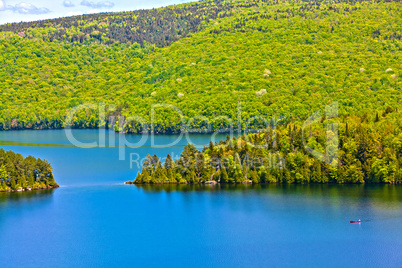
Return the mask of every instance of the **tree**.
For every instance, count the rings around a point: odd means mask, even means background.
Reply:
[[[168,154],[165,161],[164,166],[164,168],[169,170],[170,169],[174,168],[174,162],[169,154]]]
[[[11,181],[10,186],[12,190],[15,190],[16,188],[16,182],[14,178],[12,178]]]
[[[4,165],[3,164],[0,168],[0,178],[1,182],[6,181],[8,178],[7,170],[6,169]]]
[[[255,170],[253,170],[249,173],[251,173],[250,176],[251,179],[254,184],[256,184],[260,183],[260,176],[259,178],[257,171]]]
[[[220,177],[220,182],[223,183],[228,183],[229,181],[228,175],[226,170],[225,167],[223,167],[221,168]]]

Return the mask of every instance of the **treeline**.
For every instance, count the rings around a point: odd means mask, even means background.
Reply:
[[[19,191],[43,189],[56,188],[59,186],[55,181],[50,163],[44,160],[30,156],[25,158],[20,154],[9,151],[4,151],[4,149],[0,149],[0,192],[9,191]]]
[[[162,161],[156,156],[147,156],[141,171],[134,180],[126,184],[212,183],[283,183],[287,184],[330,183],[352,183],[356,184],[367,183],[402,183],[402,113],[389,108],[383,112],[372,115],[366,114],[361,117],[350,116],[333,119],[322,117],[320,121],[304,129],[297,122],[266,129],[258,133],[243,135],[237,138],[227,137],[226,141],[211,143],[200,151],[190,144],[185,147],[179,159],[173,160],[169,155]]]
[[[68,41],[50,41],[8,32],[0,32],[0,130],[21,129],[51,129],[69,126],[65,116],[76,106],[87,103],[105,103],[106,121],[99,120],[99,107],[78,110],[70,122],[73,128],[91,128],[104,127],[130,133],[152,132],[157,133],[178,133],[184,131],[204,132],[228,129],[232,123],[236,127],[239,120],[243,130],[247,127],[257,129],[266,128],[266,123],[257,117],[285,117],[290,121],[306,118],[318,110],[323,110],[328,103],[338,101],[341,115],[358,115],[399,105],[402,90],[401,61],[402,8],[400,3],[392,2],[352,1],[318,2],[312,1],[266,2],[236,0],[220,2],[207,1],[152,10],[147,12],[162,12],[199,5],[224,6],[235,6],[232,16],[223,16],[204,24],[203,28],[198,32],[172,43],[168,47],[158,48],[153,42],[141,44],[116,43],[107,45],[92,41],[81,45]],[[45,35],[50,28],[40,22],[29,30],[40,32],[38,36]],[[161,103],[171,105],[155,108],[153,128],[151,124],[152,105]],[[205,9],[201,8],[186,15],[195,17]],[[182,112],[183,117],[175,110],[173,106]],[[150,26],[155,26],[158,22],[151,22]],[[107,16],[105,13],[92,16]]]
[[[273,15],[265,14],[260,16],[258,11],[253,11],[255,15],[247,19],[238,17],[237,13],[255,8],[270,6],[274,7],[284,5],[278,1],[266,0],[242,1],[204,0],[197,2],[189,3],[161,8],[128,12],[93,14],[29,22],[12,23],[0,25],[0,32],[13,32],[23,38],[38,39],[48,42],[53,42],[57,41],[80,44],[87,44],[93,42],[109,45],[116,43],[133,44],[151,44],[160,47],[165,47],[178,40],[187,37],[208,27],[209,23],[223,18],[235,16],[237,18],[232,31],[237,29],[243,31],[248,19],[256,20],[260,18],[277,20],[283,18],[299,17],[309,18],[316,13],[327,10],[331,12],[346,12],[351,13],[359,8],[353,5],[362,1],[347,1],[343,0],[333,1],[332,5],[328,7],[326,1],[306,1],[300,6],[295,5],[298,1],[290,1],[291,7],[284,9],[278,8]],[[344,9],[332,6],[337,3],[346,3],[352,5],[348,8]],[[210,33],[218,34],[229,29],[222,28],[210,30]],[[388,37],[400,40],[402,34],[395,32]],[[259,25],[257,31],[269,32],[269,29]],[[381,35],[380,29],[376,29],[372,32],[372,36]],[[336,25],[331,25],[332,31],[335,30]]]
[[[203,29],[204,24],[216,19],[234,15],[232,10],[238,6],[237,1],[212,0],[205,0],[203,1],[177,5],[154,9],[115,13],[104,13],[78,16],[31,22],[11,23],[0,26],[0,31],[7,32],[14,32],[25,38],[40,38],[44,41],[63,41],[75,43],[87,43],[93,41],[109,45],[116,42],[131,44],[137,43],[142,45],[146,42],[161,47],[166,46],[173,42],[190,35]],[[258,6],[258,1],[246,1],[241,7],[247,7]]]
[[[0,26],[0,32],[12,32],[24,38],[39,39],[48,42],[58,41],[81,44],[87,44],[91,42],[97,42],[108,45],[116,43],[132,44],[137,43],[142,45],[146,43],[162,47],[167,46],[173,42],[205,29],[209,23],[222,18],[235,16],[245,10],[257,10],[264,6],[270,6],[274,8],[278,6],[283,6],[283,3],[275,0],[254,0],[250,1],[240,0],[227,1],[223,0],[204,0],[201,1],[170,6],[162,8],[125,12],[93,14],[29,22],[11,23]],[[310,0],[306,1],[289,1],[292,6],[284,10],[278,9],[275,16],[265,16],[276,20],[284,16],[288,18],[300,15],[299,10],[306,18],[309,11],[320,11],[322,5],[326,6],[326,1],[318,0]],[[355,4],[363,0],[336,0],[332,4],[342,3]],[[239,21],[234,27],[239,28],[244,25],[245,21]],[[293,5],[304,3],[300,10]],[[218,33],[221,31],[215,29],[210,32]],[[356,7],[352,7],[345,12],[351,11]]]

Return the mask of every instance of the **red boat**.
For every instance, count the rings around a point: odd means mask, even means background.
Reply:
[[[361,222],[360,218],[358,221],[350,221],[350,223],[361,223]]]

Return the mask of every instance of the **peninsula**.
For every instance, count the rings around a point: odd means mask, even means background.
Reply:
[[[284,183],[288,184],[329,183],[345,184],[350,183],[356,184],[369,183],[402,183],[402,127],[400,123],[402,112],[388,108],[381,113],[377,113],[373,115],[365,114],[361,117],[351,116],[332,119],[321,118],[318,122],[307,127],[303,128],[300,122],[291,123],[269,128],[256,133],[244,134],[237,138],[232,138],[228,135],[226,141],[212,142],[200,152],[193,144],[186,145],[179,159],[174,160],[168,155],[163,162],[156,156],[148,155],[142,167],[142,172],[138,174],[135,180],[126,182],[126,184],[211,183]]]
[[[10,151],[4,151],[4,149],[0,149],[0,192],[16,192],[56,188],[60,186],[55,181],[50,163],[44,160],[30,156],[25,158],[20,154]]]

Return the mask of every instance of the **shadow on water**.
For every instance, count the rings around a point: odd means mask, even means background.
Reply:
[[[299,185],[291,184],[287,185],[279,184],[218,184],[214,185],[196,184],[167,184],[163,185],[131,185],[131,187],[135,187],[146,192],[188,192],[198,192],[202,191],[211,192],[217,192],[226,191],[239,192],[274,195],[289,196],[296,196],[300,195],[304,197],[319,198],[341,198],[356,199],[356,201],[368,198],[383,202],[402,202],[402,185],[377,184],[375,185],[334,185],[328,184],[324,185],[318,184]]]
[[[243,184],[239,185],[223,184],[210,185],[200,184],[153,184],[155,185],[147,184],[142,185],[131,185],[146,192],[168,192],[166,193],[173,192],[202,192],[206,191],[209,192],[230,191],[243,191],[248,190],[255,189],[259,187],[259,185],[249,185]]]
[[[0,192],[0,207],[5,204],[7,203],[16,202],[29,202],[41,200],[51,197],[52,197],[54,191],[58,189],[44,189],[42,190],[29,191],[19,192]]]

